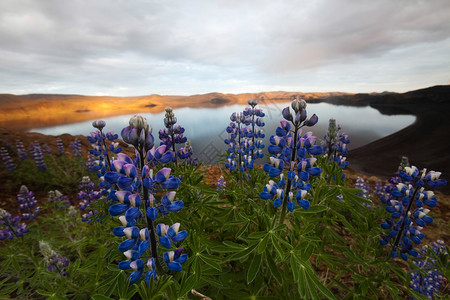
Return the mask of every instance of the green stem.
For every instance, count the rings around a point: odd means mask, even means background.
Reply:
[[[163,269],[158,259],[157,247],[157,243],[156,239],[155,230],[153,222],[147,214],[147,202],[149,199],[149,193],[148,188],[142,185],[143,191],[143,196],[144,202],[143,200],[144,208],[144,215],[146,220],[147,226],[148,232],[149,230],[150,245],[151,255],[154,259],[155,265],[158,273],[162,274]],[[141,147],[139,150],[140,159],[140,163],[141,173],[145,165],[144,158],[144,151]]]
[[[291,187],[291,183],[292,183],[290,179],[288,179],[285,192],[283,199],[282,210],[280,218],[279,224],[283,224],[285,219],[286,214],[287,204]],[[297,139],[298,131],[301,127],[299,124],[297,125],[294,124],[295,128],[294,133],[294,141],[292,153],[290,162],[294,161],[296,157],[297,143]]]

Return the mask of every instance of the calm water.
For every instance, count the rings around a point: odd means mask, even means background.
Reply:
[[[313,127],[303,131],[312,131],[318,138],[322,138],[326,133],[329,119],[333,117],[342,126],[342,131],[348,133],[351,140],[349,148],[354,149],[393,133],[415,122],[415,117],[410,115],[387,116],[368,106],[363,107],[338,106],[325,103],[307,104],[308,117],[315,113],[319,116],[319,122]],[[241,112],[247,105],[232,105],[219,108],[183,108],[174,110],[179,125],[183,126],[186,130],[184,135],[191,140],[196,156],[205,164],[217,162],[216,154],[225,154],[226,147],[223,141],[227,136],[225,129],[230,121],[229,116],[234,112]],[[32,129],[30,131],[51,135],[59,135],[65,133],[86,135],[95,129],[91,126],[92,121]],[[276,128],[279,124],[282,109],[290,104],[290,102],[258,105],[258,107],[263,109],[266,115],[264,119],[266,124],[264,128],[266,135],[265,141],[267,146],[269,136],[274,134]],[[122,128],[128,125],[128,121],[134,115],[123,115],[104,119],[107,124],[105,130],[112,130],[120,135]],[[141,113],[146,118],[153,128],[154,140],[159,141],[158,132],[163,126],[164,112],[155,114],[147,113]]]

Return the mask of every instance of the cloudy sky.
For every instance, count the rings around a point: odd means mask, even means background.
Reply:
[[[186,95],[213,92],[241,93],[279,90],[311,92],[318,91],[372,92],[393,91],[402,92],[439,84],[450,84],[450,6],[448,0],[345,1],[341,0],[274,1],[270,0],[136,1],[102,0],[0,0],[0,93],[26,94],[31,93],[53,93],[126,96],[155,94],[174,95]]]

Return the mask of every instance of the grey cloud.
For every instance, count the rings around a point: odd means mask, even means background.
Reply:
[[[120,1],[2,0],[0,4],[0,36],[2,43],[0,50],[0,78],[5,85],[2,89],[12,91],[23,90],[29,92],[33,89],[46,90],[46,86],[58,92],[84,90],[92,93],[97,91],[113,91],[131,94],[151,92],[170,93],[172,83],[172,90],[187,91],[239,90],[245,87],[304,87],[298,82],[309,82],[310,86],[320,87],[311,80],[320,74],[332,86],[337,82],[344,83],[360,79],[332,80],[341,69],[361,74],[354,69],[366,70],[374,58],[377,64],[391,70],[393,75],[403,69],[418,71],[426,67],[420,60],[424,54],[416,53],[417,45],[425,45],[419,50],[435,57],[435,61],[427,60],[428,65],[437,65],[450,50],[447,41],[450,31],[450,8],[445,1],[268,1]],[[408,62],[403,59],[394,60],[396,51],[404,51],[419,62]],[[439,69],[435,78],[448,81],[449,74]]]

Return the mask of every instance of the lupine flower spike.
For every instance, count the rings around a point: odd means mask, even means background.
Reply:
[[[40,251],[42,255],[47,266],[47,270],[50,272],[56,272],[62,275],[63,276],[67,275],[66,274],[65,268],[69,265],[69,261],[63,256],[62,256],[53,250],[49,244],[43,241],[39,241],[39,245]]]
[[[40,209],[36,200],[34,196],[34,193],[28,190],[28,188],[24,185],[22,185],[19,192],[17,196],[17,201],[20,205],[20,207],[19,207],[22,212],[22,218],[26,220],[34,219],[39,213]]]
[[[173,244],[179,244],[188,236],[186,231],[180,231],[180,223],[171,226],[163,224],[153,225],[158,216],[178,211],[183,208],[183,201],[177,199],[175,190],[180,186],[180,179],[171,175],[171,168],[162,168],[155,174],[146,163],[152,165],[171,162],[174,154],[169,149],[168,145],[164,144],[157,148],[154,147],[154,140],[151,134],[152,130],[146,119],[137,115],[130,119],[130,125],[122,130],[122,137],[125,142],[134,146],[136,150],[136,156],[134,160],[122,153],[117,154],[117,159],[112,161],[111,171],[104,174],[104,183],[110,186],[115,185],[120,190],[109,193],[113,202],[109,209],[110,215],[119,217],[121,225],[113,229],[114,235],[124,238],[118,248],[127,259],[119,263],[120,270],[133,270],[128,278],[130,285],[136,283],[142,276],[146,265],[148,270],[145,277],[147,284],[151,278],[157,279],[159,274],[163,272],[158,252],[158,244],[170,250]],[[182,248],[164,253],[163,258],[169,270],[176,272],[181,270],[181,266],[187,259],[187,254],[181,254]],[[172,190],[164,194],[158,201],[155,195],[161,190]],[[165,121],[169,126],[176,123],[173,115]],[[143,221],[147,224],[144,228],[140,229],[136,226]],[[167,139],[172,143],[176,139]],[[142,260],[147,257],[146,263]]]
[[[0,156],[6,168],[9,172],[12,172],[16,170],[16,167],[11,158],[7,150],[3,147],[1,147],[0,150]]]
[[[78,187],[80,191],[79,192],[76,199],[80,201],[79,206],[80,211],[85,212],[82,216],[82,221],[90,223],[95,220],[98,221],[102,218],[98,216],[99,211],[91,207],[91,204],[97,201],[103,196],[102,192],[95,190],[95,185],[88,176],[84,176],[79,186]]]
[[[68,147],[73,151],[74,157],[80,157],[82,155],[81,152],[81,141],[77,138],[76,138],[73,143]]]
[[[63,195],[60,191],[56,190],[54,191],[50,191],[48,194],[48,199],[50,203],[53,203],[54,207],[58,209],[68,208],[70,205],[70,201],[69,201],[67,196]]]
[[[17,140],[16,143],[16,147],[18,155],[20,160],[24,160],[28,157],[24,146],[22,142],[23,141]]]
[[[284,120],[280,122],[281,126],[276,129],[276,135],[270,137],[271,144],[268,148],[269,153],[273,155],[270,158],[270,163],[265,164],[263,168],[274,180],[270,180],[260,195],[261,199],[275,199],[273,203],[274,207],[282,206],[282,210],[280,219],[280,223],[283,223],[286,213],[286,209],[292,212],[295,208],[295,199],[297,204],[304,209],[309,209],[310,203],[306,197],[311,186],[308,182],[310,178],[320,175],[321,169],[314,166],[317,159],[313,156],[322,154],[322,147],[316,144],[316,137],[310,132],[303,134],[301,128],[305,126],[312,127],[318,122],[318,118],[315,114],[307,119],[306,106],[306,101],[296,99],[290,104],[294,112],[291,113],[290,108],[286,107],[282,112]],[[278,177],[278,182],[274,179]]]
[[[409,275],[411,279],[410,286],[414,291],[421,293],[430,299],[434,299],[435,295],[440,289],[442,285],[443,281],[445,275],[440,272],[436,269],[436,258],[440,255],[448,255],[447,248],[445,247],[445,243],[441,240],[437,240],[436,242],[432,242],[430,246],[426,245],[421,248],[418,253],[418,257],[428,257],[424,260],[414,260],[414,264],[421,270],[426,271],[426,275],[423,275],[419,272],[413,272]]]
[[[257,100],[249,100],[248,102],[251,107],[246,109],[240,113],[233,113],[230,117],[231,123],[227,128],[228,138],[223,141],[228,145],[227,153],[227,160],[224,166],[232,172],[236,169],[242,173],[254,168],[254,163],[255,159],[264,157],[262,151],[264,145],[261,139],[265,137],[263,130],[259,128],[265,125],[263,121],[264,114],[261,109],[256,109]],[[239,178],[244,178],[241,174]]]
[[[350,142],[348,135],[340,132],[341,127],[337,125],[335,119],[331,118],[329,121],[329,125],[327,134],[324,138],[325,142],[325,152],[327,153],[328,159],[336,161],[340,167],[344,168],[349,165],[347,159],[346,161],[346,156],[348,152],[347,146]]]
[[[58,153],[59,156],[63,155],[65,153],[64,150],[64,145],[61,139],[62,138],[57,137],[56,141],[57,145]]]
[[[45,163],[43,154],[39,142],[36,141],[31,145],[32,149],[31,153],[34,160],[39,171],[43,171],[47,170],[47,167]]]
[[[388,234],[382,234],[380,243],[383,245],[392,245],[391,256],[394,258],[399,256],[406,261],[409,255],[414,257],[418,257],[418,252],[414,248],[414,244],[420,244],[425,235],[421,231],[426,224],[433,222],[433,218],[428,215],[431,210],[423,207],[426,206],[433,209],[437,204],[437,199],[433,191],[425,190],[426,187],[435,188],[446,185],[447,181],[440,178],[441,173],[424,169],[421,171],[416,167],[402,166],[398,174],[401,180],[391,191],[392,199],[387,202],[386,210],[391,214],[391,217],[381,224],[382,229],[389,230]]]
[[[23,237],[23,234],[29,231],[25,223],[20,223],[21,218],[18,216],[12,217],[10,213],[1,208],[0,209],[0,225],[2,225],[2,229],[0,231],[0,240],[4,240],[7,239],[11,240],[15,237]]]
[[[159,138],[161,141],[161,145],[166,145],[174,154],[172,159],[175,163],[177,161],[177,157],[180,159],[187,159],[191,157],[192,153],[192,148],[186,137],[184,136],[185,128],[179,125],[175,126],[177,119],[173,112],[173,109],[170,107],[166,107],[165,112],[164,125],[166,128],[159,131]],[[185,147],[180,148],[177,152],[176,144],[182,144],[186,142]]]

